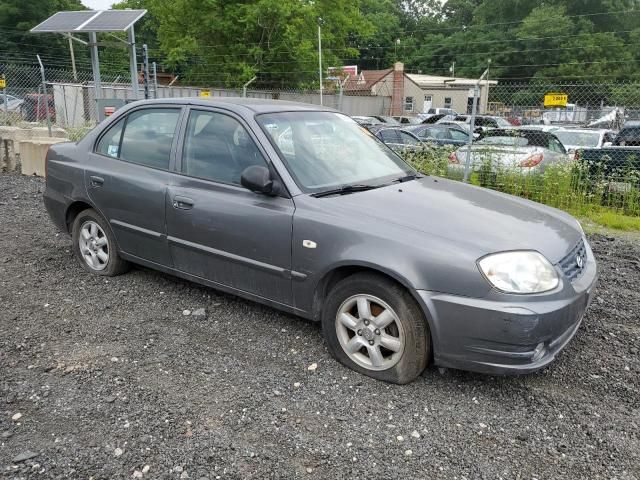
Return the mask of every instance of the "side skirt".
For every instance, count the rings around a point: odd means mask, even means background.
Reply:
[[[155,270],[170,274],[183,279],[196,283],[255,302],[289,313],[308,319],[313,320],[313,315],[309,312],[284,304],[241,290],[231,287],[194,275],[179,270],[155,263],[121,251],[119,254],[122,258],[133,263]]]

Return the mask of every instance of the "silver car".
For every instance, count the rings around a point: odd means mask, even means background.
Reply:
[[[491,170],[510,169],[516,169],[523,173],[539,172],[549,165],[560,162],[568,162],[570,158],[565,148],[556,136],[550,133],[532,129],[496,129],[487,131],[483,136],[470,147],[470,170],[477,170],[489,166]],[[459,149],[448,158],[452,169],[463,169],[467,161],[469,151],[467,145]]]

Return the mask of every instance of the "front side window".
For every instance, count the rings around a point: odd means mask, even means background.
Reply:
[[[380,142],[369,132],[347,116],[338,113],[328,112],[299,111],[262,114],[255,117],[278,151],[283,161],[298,185],[304,192],[317,192],[351,184],[380,185],[409,174],[416,173],[413,169],[387,147]]]
[[[168,169],[172,145],[180,112],[179,108],[150,108],[135,111],[129,114],[124,128],[119,155],[121,159],[134,163],[161,169]]]
[[[464,132],[454,129],[450,129],[449,132],[451,136],[452,139],[458,141],[467,141],[468,139],[468,135]]]
[[[254,142],[244,127],[235,119],[227,115],[215,112],[194,110],[189,115],[183,153],[181,170],[184,174],[223,183],[240,185],[241,172],[246,168],[255,165],[267,166],[267,163]],[[294,146],[291,137],[291,131],[284,130],[279,137],[283,151],[295,154]]]
[[[400,131],[399,133],[401,141],[402,144],[407,145],[419,145],[420,143],[418,140],[411,135],[405,132]]]

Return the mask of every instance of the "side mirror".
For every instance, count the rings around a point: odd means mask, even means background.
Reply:
[[[246,168],[241,175],[241,185],[250,190],[268,195],[278,195],[280,188],[278,181],[271,178],[270,170],[264,166],[254,165]]]

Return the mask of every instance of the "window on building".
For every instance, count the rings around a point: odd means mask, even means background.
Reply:
[[[451,107],[452,109],[452,98],[450,97],[445,97],[444,100],[444,108],[450,109]]]
[[[412,112],[414,109],[414,100],[412,96],[406,96],[405,99],[404,110],[410,112]]]

